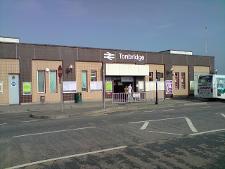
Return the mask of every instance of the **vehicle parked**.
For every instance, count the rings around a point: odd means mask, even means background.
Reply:
[[[212,75],[200,75],[198,81],[198,97],[207,99],[214,98],[225,99],[225,75],[214,75],[210,74]]]

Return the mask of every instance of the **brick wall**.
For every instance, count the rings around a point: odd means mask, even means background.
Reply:
[[[82,92],[82,99],[87,101],[92,100],[101,100],[102,98],[102,92],[100,91],[91,91],[90,88],[91,74],[91,70],[96,70],[97,72],[97,81],[102,81],[102,63],[98,62],[75,62],[76,75],[77,89],[78,92]],[[82,91],[82,70],[88,71],[87,72],[87,91]]]

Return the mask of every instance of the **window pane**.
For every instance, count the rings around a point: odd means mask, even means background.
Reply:
[[[185,72],[181,72],[181,88],[184,89],[185,89]]]
[[[91,81],[97,81],[97,71],[93,70],[91,72]]]
[[[175,89],[179,89],[179,72],[175,72]]]
[[[45,71],[38,71],[38,92],[45,92]]]
[[[153,72],[149,72],[149,81],[153,81]]]
[[[87,71],[82,71],[82,91],[87,91]]]
[[[56,71],[50,71],[50,92],[52,93],[56,93],[56,82],[57,84],[56,75]]]

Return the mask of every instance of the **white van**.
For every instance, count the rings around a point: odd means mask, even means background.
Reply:
[[[225,99],[225,75],[200,75],[198,79],[198,95],[200,98],[204,98],[208,99],[213,98]]]

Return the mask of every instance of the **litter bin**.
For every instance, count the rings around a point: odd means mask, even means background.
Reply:
[[[75,93],[74,98],[75,103],[81,103],[82,101],[82,93]]]
[[[40,102],[43,104],[45,101],[45,96],[40,96]]]

